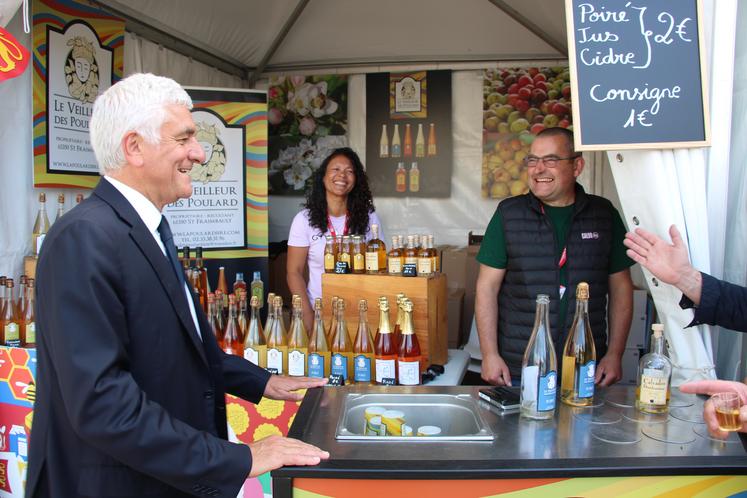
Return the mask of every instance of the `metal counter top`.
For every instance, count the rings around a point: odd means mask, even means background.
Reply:
[[[385,474],[391,478],[467,478],[634,475],[747,474],[747,452],[736,434],[732,434],[726,442],[710,439],[702,421],[703,398],[676,392],[672,398],[669,414],[651,416],[639,413],[634,407],[634,386],[616,386],[597,390],[593,408],[575,408],[559,403],[553,420],[537,421],[520,418],[518,412],[504,414],[478,398],[479,386],[467,386],[430,388],[426,386],[411,387],[348,386],[341,388],[321,388],[308,391],[288,435],[330,451],[330,459],[315,467],[286,467],[273,472],[273,477],[348,477],[371,478],[378,474]],[[385,393],[389,392],[471,394],[478,404],[481,416],[496,436],[493,441],[446,441],[437,443],[414,441],[351,441],[334,439],[346,393]]]

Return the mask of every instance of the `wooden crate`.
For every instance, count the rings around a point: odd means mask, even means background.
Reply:
[[[345,315],[351,335],[354,335],[358,325],[358,301],[365,298],[368,302],[368,318],[373,336],[378,327],[378,298],[385,295],[390,301],[390,322],[393,329],[397,318],[396,295],[402,291],[413,303],[413,323],[423,356],[422,366],[426,367],[431,364],[444,365],[447,361],[448,327],[447,316],[447,283],[445,274],[438,274],[427,277],[407,277],[382,275],[324,273],[322,277],[322,291],[324,319],[328,324],[331,317],[331,300],[333,295],[345,299],[346,306]]]

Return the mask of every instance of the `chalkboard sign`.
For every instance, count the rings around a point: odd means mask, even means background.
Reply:
[[[700,0],[565,0],[572,82],[575,145],[578,150],[604,150],[609,149],[696,147],[709,145],[709,124],[706,99],[701,23],[702,18]]]

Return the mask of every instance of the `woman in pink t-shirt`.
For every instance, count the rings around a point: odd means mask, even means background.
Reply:
[[[325,235],[341,235],[364,234],[367,241],[371,236],[370,224],[379,224],[379,238],[385,240],[380,221],[376,214],[367,178],[360,157],[351,148],[340,148],[333,151],[324,161],[316,172],[311,186],[307,191],[305,208],[294,217],[288,237],[287,282],[291,293],[308,297],[303,302],[303,312],[306,329],[311,330],[313,319],[313,300],[321,295],[321,275],[323,271],[323,256],[325,244]],[[304,270],[308,263],[309,283],[305,283]]]

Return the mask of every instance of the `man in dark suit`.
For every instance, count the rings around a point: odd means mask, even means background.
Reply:
[[[204,160],[204,152],[196,140],[189,95],[172,79],[137,73],[112,86],[97,99],[91,120],[91,140],[103,178],[90,197],[57,222],[46,237],[37,270],[38,381],[27,481],[27,497],[116,496],[120,497],[235,496],[247,476],[255,476],[283,465],[314,465],[329,454],[297,440],[273,436],[246,446],[227,442],[225,391],[257,403],[263,395],[276,399],[297,400],[302,396],[295,390],[323,385],[323,381],[274,376],[238,357],[222,353],[199,306],[194,306],[191,290],[178,267],[169,225],[160,213],[164,205],[192,195],[190,168]]]

